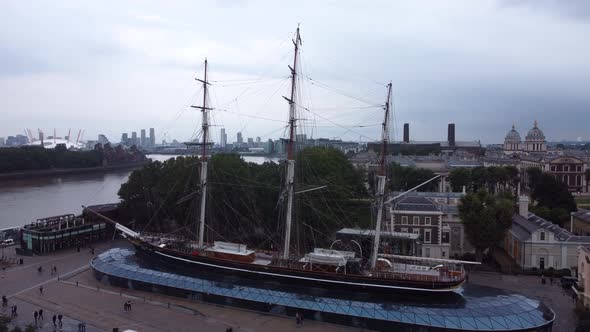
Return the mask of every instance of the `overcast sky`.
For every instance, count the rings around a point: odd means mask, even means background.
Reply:
[[[219,109],[213,115],[212,139],[218,141],[220,127],[225,127],[230,141],[234,141],[236,132],[242,130],[244,137],[279,138],[288,115],[288,106],[281,96],[288,95],[288,66],[292,61],[292,36],[299,22],[303,40],[301,90],[301,126],[310,136],[362,140],[377,139],[382,113],[377,106],[385,101],[387,81],[392,81],[395,111],[394,137],[399,140],[402,124],[409,121],[413,140],[445,140],[447,123],[456,122],[458,140],[480,140],[485,143],[501,142],[513,123],[524,137],[536,118],[549,140],[590,139],[590,2],[581,0],[445,1],[261,1],[234,0],[218,1],[14,1],[0,1],[0,137],[22,133],[24,128],[41,129],[50,135],[55,127],[59,136],[85,129],[85,139],[94,139],[101,132],[117,143],[122,133],[154,126],[158,138],[186,140],[194,136],[200,125],[200,113],[186,106],[201,103],[200,87],[194,78],[202,76],[204,57],[210,59],[211,105]]]

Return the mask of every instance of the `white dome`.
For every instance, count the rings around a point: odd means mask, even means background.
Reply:
[[[541,129],[538,128],[538,125],[536,120],[534,123],[534,127],[530,130],[526,136],[526,141],[537,142],[544,142],[545,140],[545,136]]]
[[[508,143],[521,143],[521,138],[520,134],[516,130],[514,125],[513,124],[512,128],[507,134],[505,138],[505,142]]]

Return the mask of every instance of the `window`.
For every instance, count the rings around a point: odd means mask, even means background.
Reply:
[[[569,165],[564,165],[563,168],[564,173],[565,172],[569,172]]]
[[[406,227],[402,228],[401,227],[401,232],[406,233],[408,233],[408,228]]]
[[[444,251],[442,251],[442,256],[443,258],[446,257],[446,252]]]
[[[550,168],[551,171],[554,172],[556,171],[556,166],[554,165],[553,164]]]
[[[541,241],[545,241],[545,232],[540,232],[540,239]]]
[[[420,232],[419,228],[412,228],[412,233],[417,234],[421,233]]]
[[[582,172],[582,166],[578,165],[577,167],[576,165],[576,171],[578,172]]]
[[[420,219],[419,216],[413,216],[413,225],[418,225],[420,224],[419,219]]]
[[[431,243],[431,230],[428,229],[424,231],[424,243]]]
[[[452,229],[453,234],[459,234],[460,230],[460,228],[456,227]]]
[[[431,217],[425,217],[425,225],[426,225],[430,226],[431,224]]]
[[[568,175],[563,175],[563,182],[568,185],[569,185],[569,179]]]
[[[443,231],[442,234],[442,239],[441,239],[443,244],[447,244],[450,243],[450,235],[448,231]]]
[[[401,220],[402,225],[407,225],[408,223],[408,216],[403,216],[402,215]]]
[[[425,257],[430,257],[430,248],[425,248]]]

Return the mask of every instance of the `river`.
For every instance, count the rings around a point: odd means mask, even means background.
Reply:
[[[126,182],[132,170],[122,170],[105,173],[66,175],[28,179],[20,179],[0,182],[0,230],[11,227],[24,225],[39,218],[70,213],[80,214],[82,210],[81,205],[88,205],[118,202],[119,198],[117,193],[122,183]],[[262,163],[266,161],[278,161],[278,158],[272,158],[253,156],[245,156],[244,159],[249,162]],[[177,156],[171,155],[148,155],[153,160],[162,161]]]

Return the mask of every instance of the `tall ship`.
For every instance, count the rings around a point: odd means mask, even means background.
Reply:
[[[205,59],[203,79],[196,79],[202,84],[203,92],[202,106],[193,106],[202,112],[202,138],[198,144],[200,149],[200,189],[197,239],[174,239],[137,232],[116,222],[116,227],[135,248],[138,255],[157,261],[162,261],[195,273],[210,272],[252,280],[270,281],[281,284],[347,291],[359,291],[376,294],[402,292],[451,292],[459,288],[465,280],[464,261],[459,261],[397,255],[380,252],[380,241],[386,204],[386,158],[389,141],[389,130],[392,84],[387,84],[387,96],[383,108],[384,114],[381,129],[381,147],[378,170],[375,183],[375,206],[377,211],[373,229],[369,233],[372,238],[371,255],[365,258],[356,251],[327,248],[314,248],[310,252],[300,253],[293,249],[291,243],[294,220],[294,195],[319,188],[296,191],[295,184],[297,123],[296,108],[298,104],[298,82],[301,40],[299,26],[293,39],[294,51],[293,62],[290,71],[290,97],[285,97],[289,110],[286,144],[285,178],[281,200],[285,206],[283,220],[282,248],[273,250],[251,248],[244,244],[222,241],[205,242],[204,236],[207,222],[208,150],[212,145],[209,139],[209,114],[213,109],[209,106],[207,93],[210,84],[207,77],[208,63]]]

